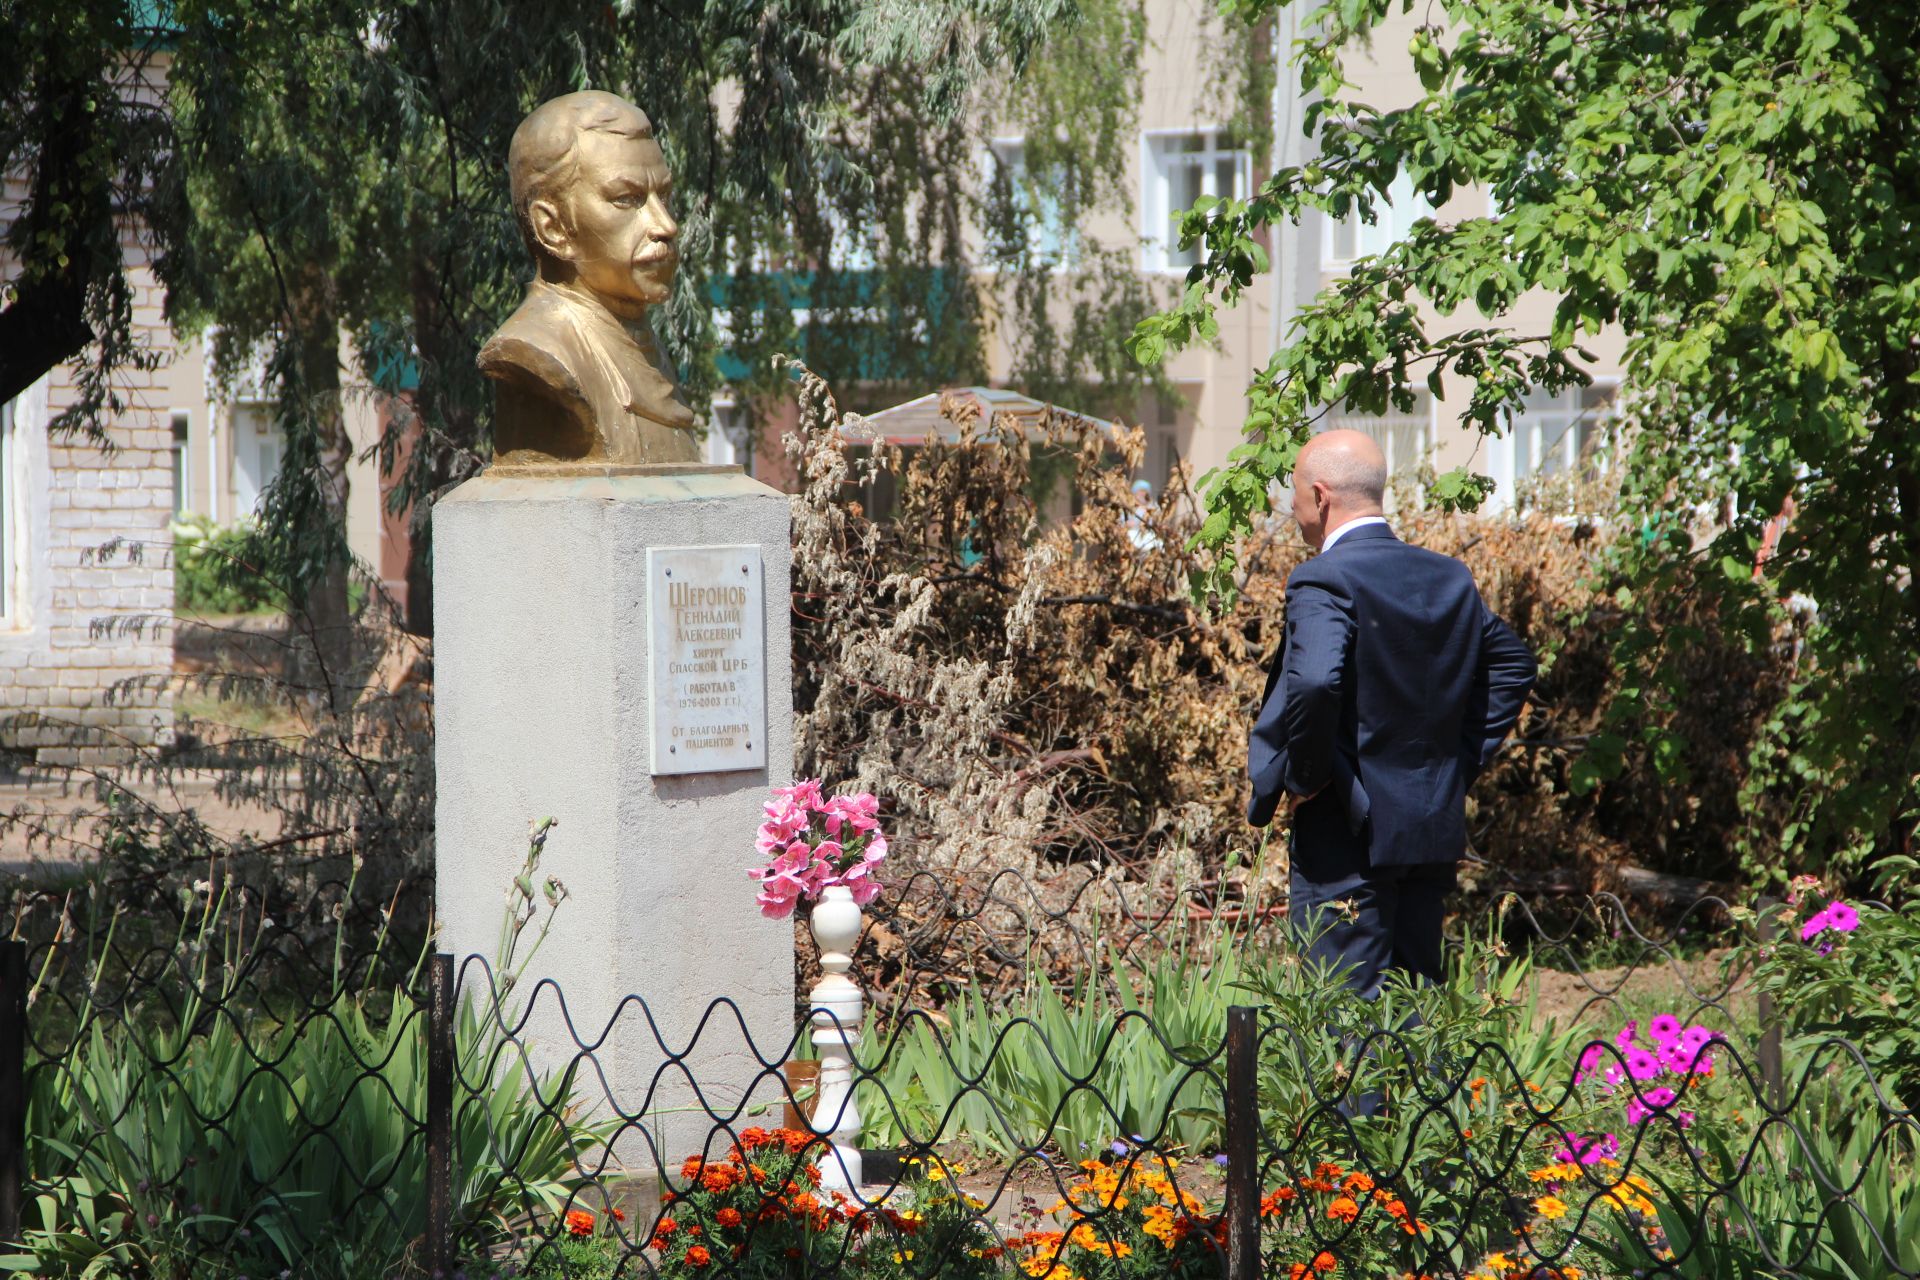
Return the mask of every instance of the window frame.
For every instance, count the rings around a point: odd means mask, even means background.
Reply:
[[[1413,185],[1411,177],[1404,170],[1396,175],[1384,200],[1375,198],[1376,222],[1369,224],[1363,221],[1356,209],[1343,218],[1335,218],[1330,213],[1322,215],[1322,269],[1330,273],[1344,273],[1350,271],[1354,263],[1366,258],[1375,257],[1410,234],[1414,224],[1423,218],[1438,217],[1437,211]],[[1339,252],[1338,237],[1346,229],[1353,229],[1355,237],[1354,253],[1345,256]],[[1397,221],[1403,212],[1398,202],[1401,196],[1413,202],[1404,223]],[[1369,233],[1380,236],[1384,231],[1385,237],[1376,247],[1369,248],[1363,241]]]
[[[1183,276],[1195,265],[1202,250],[1196,245],[1192,262],[1174,262],[1175,256],[1183,252],[1174,241],[1172,223],[1175,212],[1171,192],[1171,160],[1178,159],[1183,167],[1198,167],[1201,177],[1199,195],[1244,200],[1250,197],[1253,182],[1251,150],[1224,145],[1230,131],[1216,124],[1192,127],[1146,129],[1141,131],[1141,203],[1142,272],[1150,274]],[[1233,162],[1234,191],[1225,194],[1217,191],[1217,163],[1224,160]],[[1171,152],[1165,144],[1170,140],[1199,136],[1204,145],[1196,151]]]
[[[1390,403],[1387,412],[1379,415],[1355,413],[1344,408],[1336,408],[1325,416],[1323,430],[1346,428],[1360,430],[1373,437],[1387,457],[1389,486],[1395,479],[1416,475],[1423,460],[1431,456],[1437,446],[1440,403],[1428,387],[1416,386],[1413,390],[1417,402],[1425,404],[1425,413],[1400,414]],[[1390,422],[1419,422],[1419,434],[1416,444],[1417,456],[1407,459],[1397,459],[1392,456],[1391,435],[1383,439],[1365,428],[1352,425],[1355,420]]]
[[[1581,463],[1579,428],[1589,412],[1583,399],[1594,392],[1611,392],[1604,411],[1594,421],[1602,424],[1616,412],[1624,381],[1619,374],[1595,375],[1585,386],[1571,385],[1560,390],[1561,405],[1552,412],[1566,414],[1565,423],[1551,445],[1561,453],[1558,470],[1544,477],[1539,459],[1546,456],[1544,437],[1535,433],[1528,441],[1533,464],[1525,475],[1518,474],[1515,419],[1509,410],[1505,429],[1489,446],[1489,469],[1497,485],[1495,500],[1501,509],[1511,509],[1521,486],[1546,478],[1577,476]],[[1530,424],[1531,432],[1544,432],[1550,423],[1543,418]]]
[[[1079,228],[1067,221],[1056,203],[1049,218],[1045,210],[1026,210],[1033,216],[1028,228],[1028,253],[1031,260],[1056,273],[1072,270],[1081,259]],[[1022,183],[1028,173],[1026,135],[996,135],[988,139],[981,158],[983,189],[990,191],[994,178],[1004,168],[1015,185],[1015,200],[1021,200]],[[1008,151],[1018,154],[1018,164],[1009,164]],[[1047,242],[1050,225],[1054,244],[1050,256]],[[991,269],[998,271],[1007,269],[995,260]]]
[[[179,520],[193,510],[192,493],[191,441],[192,437],[192,413],[185,409],[169,410],[169,421],[172,434],[170,447],[173,490],[172,517]]]

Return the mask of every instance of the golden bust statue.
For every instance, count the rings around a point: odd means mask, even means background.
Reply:
[[[677,263],[677,225],[668,208],[672,179],[647,117],[637,107],[610,93],[584,90],[553,99],[529,113],[512,137],[508,157],[513,211],[538,271],[522,304],[488,341],[477,358],[480,369],[499,384],[495,428],[495,465],[510,468],[696,462],[699,455],[694,414],[683,398],[646,314],[668,299]]]

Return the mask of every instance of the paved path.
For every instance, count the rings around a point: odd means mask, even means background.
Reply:
[[[281,832],[280,816],[258,806],[235,805],[216,795],[213,774],[190,775],[165,788],[149,779],[118,778],[109,770],[86,772],[39,769],[0,776],[0,873],[17,873],[33,866],[67,867],[90,860],[97,853],[97,816],[105,809],[97,784],[105,779],[118,782],[143,801],[172,814],[191,808],[217,835],[229,838],[247,835],[269,838]]]

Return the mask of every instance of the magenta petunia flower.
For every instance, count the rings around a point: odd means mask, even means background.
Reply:
[[[1828,926],[1836,932],[1849,933],[1858,928],[1859,916],[1857,910],[1849,904],[1842,901],[1833,901],[1826,909]]]
[[[1588,1045],[1579,1058],[1575,1079],[1576,1084],[1582,1082],[1596,1071],[1606,1056],[1606,1050],[1603,1045],[1597,1043]]]
[[[1658,1058],[1646,1049],[1636,1046],[1626,1054],[1627,1073],[1636,1081],[1645,1081],[1658,1078],[1662,1072],[1662,1066]]]
[[[1616,1136],[1610,1132],[1594,1138],[1586,1138],[1568,1132],[1565,1136],[1566,1144],[1554,1154],[1555,1161],[1566,1163],[1576,1162],[1582,1165],[1589,1165],[1618,1157],[1619,1147]]]
[[[1638,1021],[1634,1019],[1628,1019],[1615,1037],[1614,1044],[1624,1052],[1634,1046],[1639,1027]]]
[[[1681,1025],[1678,1018],[1670,1014],[1659,1014],[1652,1018],[1648,1025],[1648,1034],[1657,1045],[1664,1045],[1674,1040],[1681,1033]]]
[[[1803,941],[1809,941],[1830,926],[1831,920],[1828,908],[1812,915],[1801,927],[1801,937]]]

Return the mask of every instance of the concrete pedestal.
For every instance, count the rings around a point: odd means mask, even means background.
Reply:
[[[574,1033],[568,1034],[552,990],[537,993],[528,1030],[540,1065],[559,1069],[576,1054],[573,1035],[592,1046],[627,995],[644,998],[660,1038],[677,1053],[699,1032],[697,1052],[684,1066],[669,1066],[642,1009],[629,1004],[584,1070],[575,1093],[604,1118],[608,1094],[628,1113],[647,1106],[656,1154],[635,1133],[615,1144],[628,1166],[677,1159],[703,1146],[711,1123],[693,1107],[690,1075],[716,1110],[739,1101],[760,1070],[739,1029],[741,1021],[765,1054],[775,1057],[794,1031],[792,925],[760,917],[744,869],[754,863],[754,837],[769,788],[789,782],[792,742],[789,612],[790,522],[788,498],[732,469],[665,468],[575,475],[485,474],[439,501],[433,515],[439,948],[462,957],[497,953],[508,890],[526,855],[530,821],[557,818],[536,880],[557,875],[570,894],[513,996],[523,1006],[539,979],[552,978],[563,990]],[[726,772],[653,772],[649,549],[715,546],[758,550],[764,609],[765,766]],[[777,1085],[763,1081],[753,1093],[756,1104],[777,1097]],[[779,1109],[740,1123],[778,1124]]]

